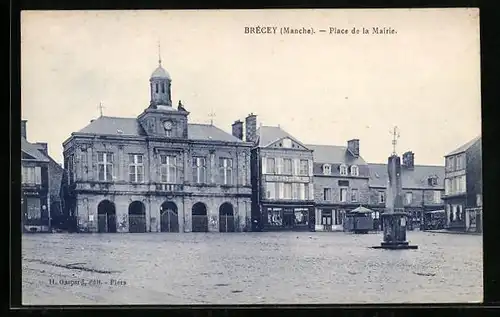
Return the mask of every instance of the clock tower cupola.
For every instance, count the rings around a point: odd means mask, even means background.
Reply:
[[[169,74],[162,66],[161,62],[160,47],[159,49],[158,67],[155,69],[150,78],[150,97],[151,95],[150,107],[157,109],[159,107],[172,107],[171,90],[171,82],[172,80]]]

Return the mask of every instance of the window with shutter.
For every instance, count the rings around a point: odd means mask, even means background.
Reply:
[[[40,166],[36,166],[35,169],[35,184],[40,185],[42,183],[41,174],[41,168]]]
[[[261,164],[262,174],[267,174],[267,159],[266,157],[262,157],[261,160]]]

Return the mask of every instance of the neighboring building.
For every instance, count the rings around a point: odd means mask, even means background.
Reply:
[[[125,118],[101,116],[79,131],[72,134],[63,144],[64,150],[65,169],[67,173],[66,202],[67,213],[78,218],[78,231],[91,232],[138,232],[243,231],[249,229],[251,204],[250,165],[250,152],[252,145],[210,124],[198,124],[188,123],[189,113],[179,101],[177,108],[172,107],[171,92],[171,76],[162,68],[161,63],[150,77],[151,104],[136,118]]]
[[[480,219],[482,203],[482,162],[481,137],[478,136],[445,156],[446,171],[445,178],[445,192],[444,199],[446,214],[446,228],[452,230],[481,231]]]
[[[51,230],[51,218],[61,213],[61,203],[60,190],[63,168],[49,156],[47,143],[31,143],[27,141],[27,120],[22,120],[21,125],[21,148],[22,184],[21,194],[22,196],[21,209],[23,213],[22,222],[24,231],[37,232],[47,232]]]
[[[348,140],[347,146],[311,145],[306,145],[309,149],[313,150],[314,160],[314,196],[316,208],[316,212],[315,217],[316,221],[315,226],[316,231],[342,231],[346,213],[360,206],[367,206],[370,202],[369,175],[368,165],[360,155],[359,139]]]
[[[414,165],[414,152],[408,151],[402,155],[402,180],[403,200],[405,211],[411,215],[411,220],[408,225],[410,229],[419,226],[423,220],[423,213],[429,211],[444,209],[443,201],[445,172],[443,166],[419,165]],[[370,209],[380,213],[384,211],[385,207],[386,192],[388,181],[388,169],[387,164],[373,164],[369,163],[370,177],[369,185],[371,193],[370,198]]]
[[[251,160],[253,203],[252,210],[253,230],[305,230],[314,231],[315,220],[314,215],[313,160],[312,150],[281,128],[270,126],[261,126],[256,130],[257,120],[256,115],[250,114],[246,119],[246,141],[254,143]]]

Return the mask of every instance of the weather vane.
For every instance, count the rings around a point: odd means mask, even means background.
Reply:
[[[216,115],[213,111],[208,114],[208,115],[210,118],[210,125],[213,125],[213,119]]]
[[[396,155],[396,150],[397,140],[400,136],[398,127],[396,125],[391,132],[390,130],[390,132],[393,137],[392,143],[393,147],[393,155]]]
[[[102,102],[100,102],[99,104],[99,108],[98,106],[100,113],[101,118],[103,116],[103,112],[104,106],[103,107]]]

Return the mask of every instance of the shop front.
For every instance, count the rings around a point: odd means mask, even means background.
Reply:
[[[314,208],[312,205],[308,206],[278,205],[263,205],[262,210],[263,221],[265,231],[279,231],[283,230],[288,231],[314,231]]]

